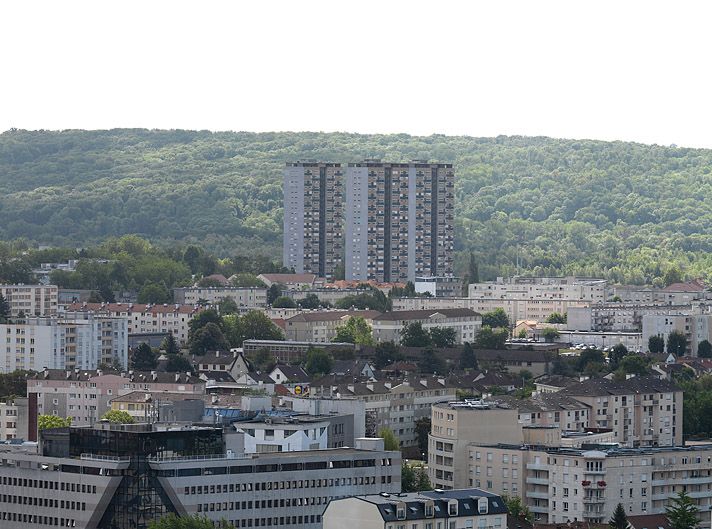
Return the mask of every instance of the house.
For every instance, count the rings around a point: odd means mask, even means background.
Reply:
[[[275,389],[275,381],[268,375],[254,371],[250,371],[241,374],[239,377],[235,378],[236,387],[241,387],[247,389],[259,391],[263,390],[270,395],[274,393]]]
[[[331,373],[338,376],[348,376],[356,378],[360,378],[371,379],[375,378],[375,374],[374,367],[368,362],[364,360],[335,360],[333,363]]]
[[[293,274],[277,273],[272,274],[261,274],[256,277],[260,280],[269,288],[274,284],[283,285],[288,289],[297,289],[312,288],[317,278],[316,274],[308,273],[297,273]]]
[[[631,515],[627,516],[628,525],[629,529],[672,529],[672,525],[666,514],[648,514],[644,515]]]

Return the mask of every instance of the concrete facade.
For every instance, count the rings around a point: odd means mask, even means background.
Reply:
[[[461,344],[465,342],[474,342],[475,338],[481,327],[482,318],[480,314],[468,309],[441,309],[439,310],[402,311],[387,312],[373,318],[373,337],[378,342],[392,341],[399,344],[401,332],[406,324],[421,323],[422,327],[427,330],[436,327],[453,328],[456,332],[456,343]]]
[[[10,305],[12,318],[16,318],[21,312],[26,316],[52,316],[57,314],[58,308],[58,287],[54,285],[48,285],[0,284],[0,293]]]
[[[229,299],[235,302],[241,311],[266,308],[267,302],[267,289],[262,287],[187,287],[173,289],[175,302],[179,304],[196,305],[201,301],[211,305],[216,305],[225,299]]]

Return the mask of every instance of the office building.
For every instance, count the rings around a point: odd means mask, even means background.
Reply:
[[[502,497],[479,489],[464,489],[462,490],[440,490],[398,494],[379,494],[333,500],[328,505],[323,516],[323,529],[394,529],[398,528],[419,529],[507,529],[507,507]]]
[[[343,211],[344,179],[341,164],[335,163],[297,162],[287,163],[284,173],[284,230],[283,263],[285,267],[292,269],[298,274],[311,273],[326,279],[333,279],[343,260]]]
[[[418,161],[410,163],[384,163],[373,159],[359,163],[349,164],[346,172],[345,251],[346,280],[374,280],[380,282],[397,282],[414,281],[417,276],[453,276],[454,226],[454,173],[452,164],[440,164]]]
[[[365,449],[345,448],[275,454],[249,455],[239,452],[238,434],[224,433],[221,428],[160,425],[117,425],[103,424],[95,428],[67,428],[42,431],[40,445],[0,446],[0,525],[5,529],[22,529],[30,527],[73,527],[85,529],[146,529],[150,522],[168,514],[205,516],[214,521],[226,520],[235,527],[299,527],[305,529],[321,529],[321,515],[329,500],[348,496],[400,491],[400,453],[382,450],[383,440],[363,440],[358,443]]]

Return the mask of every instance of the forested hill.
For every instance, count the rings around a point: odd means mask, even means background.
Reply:
[[[679,267],[685,276],[712,278],[712,260],[706,254],[712,250],[712,151],[625,143],[518,137],[487,138],[329,133],[226,133],[134,130],[37,132],[14,130],[0,134],[0,239],[26,238],[41,244],[84,246],[118,234],[136,233],[156,241],[195,241],[222,255],[260,252],[278,256],[281,245],[282,199],[281,182],[283,162],[304,159],[359,161],[366,157],[394,161],[421,159],[454,163],[457,171],[456,202],[458,263],[462,270],[468,250],[474,250],[483,278],[513,273],[518,253],[522,271],[539,274],[572,273],[595,276],[603,274],[614,280],[639,283],[659,281],[670,267]]]

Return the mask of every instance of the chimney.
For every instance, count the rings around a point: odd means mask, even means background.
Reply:
[[[72,374],[71,370],[67,370],[66,373],[66,379],[70,379],[71,378],[71,374]]]
[[[428,387],[428,383],[427,379],[423,378],[419,381],[421,385],[427,388]]]
[[[97,376],[102,376],[102,370],[98,368],[97,367],[96,374],[97,372]]]
[[[217,350],[216,349],[215,354],[216,358],[220,356],[220,352]]]
[[[178,373],[176,373],[175,376],[175,382],[179,382],[180,378],[180,374]]]
[[[49,372],[48,368],[44,367],[43,370],[43,376],[46,380],[49,376]]]

